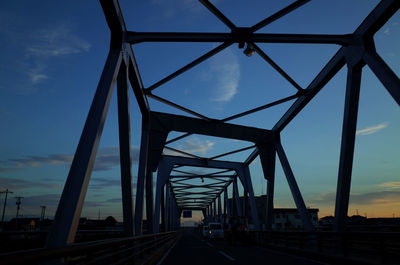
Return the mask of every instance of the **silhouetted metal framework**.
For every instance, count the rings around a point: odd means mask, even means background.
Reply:
[[[277,152],[294,199],[307,230],[311,230],[304,202],[280,140],[280,133],[290,122],[339,71],[343,67],[347,65],[347,80],[335,212],[335,230],[340,231],[345,229],[349,198],[361,76],[362,69],[366,64],[381,82],[396,102],[400,105],[400,82],[398,77],[378,54],[374,44],[374,35],[389,19],[399,9],[400,1],[392,0],[382,0],[372,11],[352,34],[283,34],[257,33],[257,31],[310,1],[304,0],[296,1],[251,27],[237,27],[208,0],[199,1],[231,30],[227,33],[169,32],[136,32],[127,30],[118,2],[114,0],[100,0],[111,34],[110,50],[77,148],[55,217],[55,222],[47,242],[47,246],[58,246],[73,242],[78,223],[114,85],[117,80],[119,131],[124,225],[127,235],[141,234],[144,194],[146,190],[146,210],[147,220],[154,224],[154,214],[159,215],[160,209],[154,211],[152,173],[157,170],[164,148],[206,164],[211,162],[220,163],[215,159],[246,150],[253,150],[249,157],[241,164],[246,167],[259,155],[267,183],[267,229],[271,229],[274,191],[275,157]],[[235,43],[240,47],[249,46],[295,88],[292,95],[219,120],[211,118],[158,96],[153,93],[159,87]],[[232,184],[234,201],[238,198],[237,173],[232,175],[229,168],[215,174],[201,175],[190,172],[183,172],[175,167],[171,171],[181,175],[168,175],[169,182],[167,188],[158,190],[162,224],[169,230],[179,225],[179,211],[186,209],[202,210],[205,216],[214,218],[221,213],[221,195],[224,194],[224,213],[241,214],[241,210],[237,203],[232,209],[227,209],[227,186]],[[131,45],[142,42],[222,42],[218,46],[169,75],[148,87],[144,88]],[[337,44],[340,48],[307,87],[302,87],[293,79],[258,46],[257,43]],[[247,147],[212,157],[205,158],[169,147],[168,144],[182,139],[194,133],[249,141],[253,143]],[[128,105],[128,93],[130,83],[142,115],[142,130],[135,212],[133,211],[130,142],[130,124]],[[271,130],[265,130],[232,124],[227,122],[291,100],[294,102]],[[194,116],[194,118],[151,111],[148,102],[149,97]],[[211,178],[218,181],[211,185],[203,186],[207,190],[199,194],[191,191],[197,186],[182,183],[184,179],[188,180],[195,177],[202,178]],[[170,131],[185,132],[180,136],[167,141],[167,136]],[[196,195],[196,202],[190,200]]]

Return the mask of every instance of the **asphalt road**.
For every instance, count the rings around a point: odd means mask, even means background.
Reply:
[[[264,248],[247,246],[231,246],[224,240],[209,240],[201,238],[200,234],[196,232],[188,230],[183,230],[176,244],[164,258],[160,261],[159,265],[171,265],[188,264],[193,265],[197,264],[202,265],[207,265],[216,264],[220,265],[227,264],[249,264],[253,265],[260,264],[266,264],[271,265],[275,264],[284,265],[321,265],[321,263],[304,258],[294,256]]]

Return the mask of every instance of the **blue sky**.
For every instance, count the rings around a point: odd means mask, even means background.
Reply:
[[[0,39],[2,46],[0,57],[0,163],[0,190],[11,189],[15,196],[24,196],[21,214],[28,216],[40,214],[40,205],[47,204],[50,217],[54,212],[107,55],[109,40],[109,31],[99,1],[42,1],[38,4],[31,1],[1,1],[0,6]],[[363,73],[349,214],[360,213],[370,216],[400,216],[400,177],[399,150],[400,114],[398,106],[366,66]],[[295,93],[295,89],[258,56],[246,57],[235,44],[219,54],[155,90],[155,94],[213,118],[223,118]],[[320,215],[333,214],[344,102],[346,68],[343,68],[299,115],[282,132],[282,142],[307,205],[320,208]],[[229,32],[228,28],[197,1],[185,0],[167,0],[136,1],[120,0],[128,30],[139,31],[164,31]],[[271,33],[351,33],[379,1],[343,1],[313,1],[259,31]],[[114,94],[109,111],[83,212],[83,216],[96,217],[100,208],[102,215],[122,216],[120,201],[119,162],[116,98]],[[146,88],[219,44],[217,43],[142,43],[133,46],[144,84]],[[305,88],[339,48],[335,45],[261,44],[259,46],[301,86]],[[292,1],[249,1],[211,1],[238,26],[250,26],[287,5]],[[396,13],[375,36],[377,50],[396,74],[400,73],[400,14]],[[210,156],[251,145],[245,142],[195,135],[170,145],[203,156]],[[233,123],[270,129],[292,102],[287,103],[232,121]],[[133,166],[132,172],[136,177],[141,118],[135,100],[131,92],[131,115]],[[293,201],[279,163],[277,163],[276,182],[276,207],[293,207]],[[250,165],[256,195],[265,194],[265,185],[258,158]],[[183,113],[150,99],[151,109],[179,114]],[[6,214],[11,217],[15,211],[15,199],[11,196]],[[236,161],[243,161],[251,151],[226,157]]]

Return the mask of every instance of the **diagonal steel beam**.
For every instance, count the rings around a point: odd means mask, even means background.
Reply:
[[[118,74],[122,59],[120,46],[112,42],[109,53],[98,84],[97,89],[88,114],[69,172],[57,209],[52,227],[45,246],[51,247],[55,247],[73,243],[77,229],[86,193],[94,163],[106,117],[115,82]]]
[[[232,116],[226,118],[222,120],[223,122],[228,121],[235,119],[254,113],[265,109],[271,107],[278,105],[297,98],[300,97],[301,93],[297,93],[294,95],[292,95],[278,100],[249,110],[241,113],[236,114]]]
[[[208,59],[214,55],[228,47],[233,43],[229,41],[225,42],[198,58],[188,64],[171,74],[154,84],[149,87],[149,88],[145,89],[145,92],[148,93],[162,85],[171,80],[190,69],[204,61]]]
[[[175,108],[190,114],[196,117],[198,117],[207,120],[211,120],[211,119],[201,114],[189,109],[175,103],[160,97],[155,95],[151,93],[148,93],[147,96],[152,98],[158,101],[171,106]]]
[[[198,0],[210,11],[222,22],[232,30],[236,29],[236,27],[224,14],[211,3],[207,0]]]
[[[192,157],[201,159],[205,159],[204,158],[190,153],[177,149],[171,147],[165,146],[164,147],[164,148],[172,151],[186,155]]]
[[[251,31],[254,32],[277,20],[282,17],[300,7],[310,1],[311,0],[298,0],[275,13],[267,18],[263,20],[251,27]]]
[[[251,44],[257,53],[269,64],[280,74],[299,91],[301,91],[304,89],[296,82],[280,67],[259,47],[254,43],[251,43]]]

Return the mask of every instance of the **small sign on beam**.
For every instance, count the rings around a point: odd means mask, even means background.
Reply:
[[[183,211],[183,218],[192,218],[192,211],[190,210],[187,210]]]

